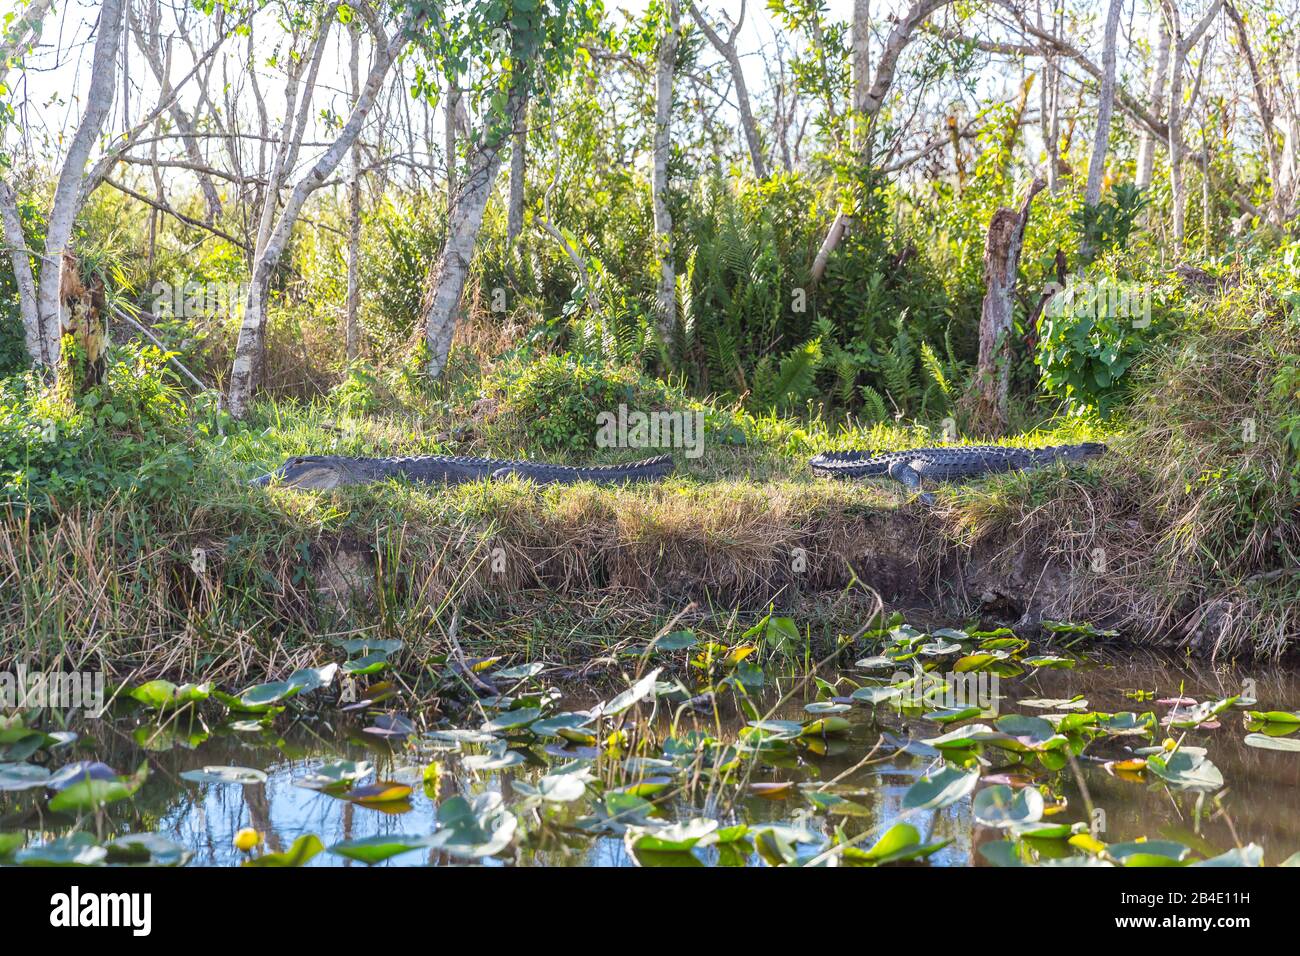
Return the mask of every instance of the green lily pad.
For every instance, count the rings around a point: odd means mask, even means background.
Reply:
[[[50,771],[44,767],[38,765],[22,762],[16,763],[0,763],[0,792],[7,791],[11,792],[37,788],[45,786],[51,775]]]
[[[1041,793],[1033,787],[1025,787],[1015,790],[1002,783],[977,792],[972,803],[972,814],[977,823],[988,827],[1003,828],[1034,823],[1041,819],[1044,811],[1044,801]]]
[[[322,851],[325,846],[315,834],[307,834],[297,838],[287,851],[280,853],[268,853],[244,861],[242,865],[246,867],[271,868],[294,868],[303,866]]]
[[[939,772],[922,778],[910,787],[904,796],[903,803],[904,809],[935,809],[945,807],[957,802],[971,793],[977,785],[980,775],[978,768],[971,770],[964,770],[945,764]]]
[[[495,855],[508,847],[513,840],[517,825],[516,817],[504,807],[501,794],[494,790],[475,795],[470,801],[458,795],[449,799],[438,808],[438,829],[431,839],[430,845],[456,856],[474,859]]]
[[[198,684],[189,683],[178,685],[166,680],[154,680],[141,685],[130,691],[127,696],[152,709],[161,710],[176,708],[204,701],[210,696],[212,688],[210,683]]]
[[[229,766],[206,766],[201,769],[186,771],[179,774],[182,779],[192,782],[199,783],[253,785],[265,783],[268,778],[265,772],[252,768]]]
[[[1245,736],[1244,741],[1247,745],[1262,749],[1291,752],[1300,752],[1300,739],[1285,737],[1276,737],[1260,733],[1252,733]]]
[[[429,836],[413,836],[402,834],[381,834],[373,836],[343,841],[328,848],[330,853],[369,864],[375,864],[407,852],[429,848],[433,839]]]
[[[17,864],[28,866],[94,866],[104,862],[107,856],[107,850],[103,847],[88,833],[78,832],[65,837],[59,838],[38,846],[24,848],[15,854],[14,859]]]

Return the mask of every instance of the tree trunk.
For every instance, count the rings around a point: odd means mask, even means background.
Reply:
[[[743,70],[736,47],[736,38],[743,25],[746,11],[746,2],[742,0],[736,24],[725,41],[705,18],[693,0],[687,0],[687,9],[694,20],[713,46],[728,64],[732,76],[737,102],[738,113],[750,156],[755,177],[761,180],[768,177],[768,169],[756,121],[753,113]]]
[[[97,276],[87,285],[82,283],[77,259],[69,252],[60,256],[59,319],[60,338],[65,347],[61,350],[57,376],[57,392],[64,401],[74,401],[89,390],[102,384],[106,370],[107,334],[103,278]]]
[[[1158,13],[1155,17],[1157,36],[1155,64],[1149,76],[1148,95],[1151,111],[1159,119],[1164,111],[1164,101],[1169,67],[1170,47],[1170,33],[1162,15]],[[1149,129],[1143,127],[1140,131],[1136,169],[1136,186],[1145,189],[1151,185],[1157,139]]]
[[[1103,54],[1103,75],[1099,93],[1098,113],[1084,201],[1086,207],[1094,209],[1099,205],[1109,143],[1110,126],[1115,96],[1118,27],[1123,4],[1121,0],[1111,0],[1105,27]],[[1081,257],[1086,261],[1092,257],[1092,233],[1085,233],[1082,244]]]
[[[1163,0],[1173,38],[1173,51],[1170,64],[1168,136],[1172,209],[1172,231],[1175,244],[1180,250],[1185,238],[1186,195],[1183,166],[1184,148],[1182,133],[1183,95],[1183,69],[1190,51],[1200,40],[1221,8],[1223,0],[1214,0],[1207,12],[1186,37],[1182,37],[1180,17],[1176,0]]]
[[[461,94],[457,83],[449,79],[444,106],[444,131],[448,217],[456,204],[459,188],[458,175],[457,114],[460,107]]]
[[[1270,219],[1276,224],[1281,224],[1283,211],[1279,198],[1278,184],[1281,178],[1279,158],[1275,138],[1275,118],[1266,87],[1253,51],[1245,21],[1233,2],[1225,2],[1224,8],[1235,29],[1251,78],[1253,93],[1260,116],[1265,150],[1273,195],[1269,205]],[[1206,165],[1207,179],[1210,171]]]
[[[422,316],[428,350],[429,374],[432,380],[440,379],[446,370],[451,344],[457,327],[461,300],[473,253],[487,203],[502,162],[502,153],[513,125],[509,118],[517,119],[523,108],[523,93],[512,92],[507,104],[507,121],[494,141],[487,131],[482,141],[471,150],[467,175],[449,219],[447,239],[431,280]]]
[[[44,18],[52,6],[52,0],[31,0],[21,14],[15,14],[12,22],[6,24],[0,42],[0,84],[4,81],[11,61],[20,58],[23,52],[35,45],[39,39],[42,31]]]
[[[70,240],[88,160],[114,98],[116,87],[116,64],[123,23],[124,0],[102,0],[91,71],[91,81],[85,97],[85,108],[62,165],[46,225],[46,240],[38,287],[38,315],[47,342],[41,355],[46,362],[58,362],[60,336],[60,279],[62,256]]]
[[[1046,185],[1042,179],[1034,179],[1020,209],[999,208],[994,214],[990,223],[984,256],[984,273],[986,292],[982,305],[978,364],[967,401],[969,412],[968,428],[977,434],[1000,435],[1008,428],[1007,410],[1010,375],[1014,298],[1019,260],[1033,199]]]
[[[354,143],[367,119],[392,62],[408,38],[406,23],[399,25],[392,41],[388,40],[381,24],[367,8],[362,7],[363,14],[368,14],[376,43],[372,66],[348,119],[334,141],[311,168],[298,180],[265,244],[257,250],[232,366],[228,395],[228,410],[238,420],[246,415],[258,380],[264,344],[266,304],[270,283],[303,206],[309,197],[332,174]],[[267,203],[275,202],[273,193],[267,196]]]
[[[854,115],[853,146],[859,162],[865,165],[869,161],[870,149],[866,114],[871,83],[870,70],[870,0],[854,0],[852,27],[852,69],[854,89],[853,105]]]
[[[42,330],[37,304],[37,292],[25,235],[15,193],[7,183],[0,181],[0,218],[3,222],[4,235],[17,285],[19,313],[23,326],[27,352],[33,364],[48,366],[50,362],[47,342]]]
[[[511,155],[510,187],[507,223],[507,242],[512,250],[523,230],[524,216],[524,192],[525,188],[528,111],[526,101],[513,132]]]
[[[667,30],[661,39],[658,52],[656,76],[656,104],[653,153],[654,157],[652,188],[655,236],[660,275],[657,291],[656,310],[657,327],[664,342],[670,343],[676,327],[676,283],[672,239],[673,222],[667,199],[669,180],[668,166],[671,153],[671,124],[673,93],[673,77],[680,32],[680,0],[668,0],[669,17]]]
[[[917,30],[934,11],[954,1],[952,0],[915,0],[902,18],[896,21],[887,38],[873,80],[862,96],[860,107],[856,111],[860,114],[864,129],[869,129],[882,108],[885,98],[892,87],[899,58]],[[846,232],[846,218],[842,212],[835,219],[819,251],[812,267],[813,285],[820,280],[830,256]]]
[[[361,219],[361,172],[363,159],[359,135],[351,148],[351,165],[348,189],[349,199],[349,216],[347,266],[346,318],[345,336],[347,361],[350,366],[359,358],[360,332],[359,319],[360,297]],[[351,86],[350,93],[355,99],[360,97],[360,56],[361,34],[359,26],[354,23],[350,31],[349,72]]]

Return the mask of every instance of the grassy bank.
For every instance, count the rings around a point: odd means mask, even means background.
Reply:
[[[615,369],[600,379],[611,391],[578,390],[581,401],[554,398],[550,386],[512,393],[485,380],[453,397],[410,403],[357,376],[314,404],[264,402],[250,420],[236,426],[209,402],[178,393],[159,355],[133,351],[119,362],[106,400],[88,408],[62,409],[38,383],[8,387],[3,412],[9,501],[0,517],[0,623],[4,658],[126,673],[239,680],[277,673],[317,658],[323,635],[397,637],[417,656],[438,654],[455,610],[470,644],[578,661],[620,640],[638,639],[685,608],[702,626],[741,627],[773,606],[797,616],[826,639],[855,630],[876,601],[957,621],[979,616],[1031,628],[1040,618],[1085,620],[1118,628],[1129,641],[1188,647],[1205,654],[1281,656],[1297,637],[1297,398],[1296,319],[1262,293],[1243,290],[1218,302],[1201,326],[1152,350],[1137,372],[1132,412],[1105,429],[1078,416],[1056,420],[1010,439],[1028,445],[1104,438],[1113,453],[1081,469],[1057,468],[942,489],[935,509],[912,502],[892,482],[827,483],[809,477],[806,457],[829,448],[902,448],[941,440],[920,425],[835,426],[709,405]],[[591,447],[592,408],[617,398],[643,406],[702,410],[707,422],[703,457],[676,452],[679,474],[659,485],[616,488],[485,482],[450,488],[389,484],[324,493],[248,488],[246,481],[293,454],[485,454],[577,462],[624,460],[646,452]]]

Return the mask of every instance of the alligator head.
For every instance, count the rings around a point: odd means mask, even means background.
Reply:
[[[1057,446],[1061,457],[1073,461],[1084,460],[1104,454],[1108,449],[1104,443],[1094,442],[1085,442],[1073,445]]]
[[[253,486],[264,486],[274,483],[309,490],[328,490],[347,485],[360,484],[380,479],[382,475],[373,461],[366,459],[348,458],[340,456],[298,456],[288,460],[279,468],[252,481]]]

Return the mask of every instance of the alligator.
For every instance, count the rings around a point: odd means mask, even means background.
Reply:
[[[920,448],[895,452],[853,451],[820,454],[811,459],[810,466],[815,476],[836,479],[853,479],[888,475],[914,493],[922,492],[922,482],[943,482],[980,477],[991,474],[1032,469],[1060,461],[1075,462],[1098,456],[1107,450],[1103,443],[1088,442],[1079,444],[1031,448],[981,445]],[[929,493],[920,493],[924,502],[932,504],[935,498]]]
[[[585,481],[607,484],[654,480],[671,474],[674,468],[671,456],[664,455],[622,465],[578,467],[535,462],[471,457],[433,455],[416,457],[364,458],[337,456],[295,456],[277,469],[252,481],[256,487],[275,483],[303,489],[322,490],[394,479],[417,482],[454,484],[490,478],[496,480],[514,476],[542,484],[569,483]]]

